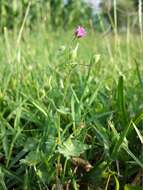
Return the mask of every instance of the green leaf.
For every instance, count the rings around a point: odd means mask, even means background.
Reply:
[[[56,110],[61,114],[68,115],[69,114],[70,116],[70,109],[66,107],[61,106],[59,109]]]
[[[109,156],[110,151],[109,150],[109,144],[110,146],[108,134],[106,128],[101,125],[98,121],[94,121],[94,122],[96,126],[93,126],[93,128],[94,128],[96,132],[99,136],[101,140],[101,143],[103,143],[105,151],[107,156]]]
[[[139,186],[132,186],[128,184],[129,185],[125,185],[124,190],[141,190],[143,189]]]
[[[131,126],[131,123],[125,126],[123,131],[120,136],[119,140],[117,141],[113,149],[111,157],[114,159],[117,157],[121,147],[122,146],[127,135]]]
[[[140,69],[141,71],[140,66],[136,59],[135,58],[136,68],[137,74],[140,85],[143,91],[143,83],[141,73]]]
[[[134,119],[133,120],[134,124],[137,125],[143,120],[143,112],[141,113]]]
[[[3,190],[7,190],[7,189],[4,179],[4,174],[1,167],[0,168],[0,181],[1,187]]]
[[[132,123],[135,130],[142,144],[143,144],[143,137],[141,133],[134,123]]]
[[[134,155],[126,145],[123,146],[123,147],[126,152],[132,157],[132,160],[133,158],[136,163],[137,164],[143,169],[143,163]]]
[[[24,158],[26,159],[22,159],[20,162],[23,164],[25,164],[29,166],[35,166],[36,165],[41,161],[40,158],[39,152],[33,151],[32,151]]]
[[[27,138],[27,139],[24,146],[24,150],[25,152],[33,150],[35,147],[36,149],[36,147],[38,144],[38,139],[31,137]]]
[[[115,190],[119,190],[120,188],[119,182],[116,176],[114,174],[115,184],[116,182]]]
[[[128,146],[128,144],[125,138],[124,141],[122,143],[121,148],[122,148],[126,151],[128,155],[130,155],[133,160],[142,168],[143,168],[143,164],[130,150]],[[111,131],[112,129],[115,139],[116,137],[117,143],[118,143],[120,135],[118,133],[114,126],[114,124],[113,126],[110,122]],[[114,148],[116,151],[115,147]],[[113,157],[113,154],[112,155]]]
[[[4,172],[4,175],[8,176],[10,180],[11,178],[13,181],[13,179],[20,182],[21,184],[23,182],[21,177],[17,175],[17,173],[5,168],[4,166],[0,166],[0,170],[2,170],[3,174]],[[1,172],[1,171],[0,171],[0,172]]]
[[[121,76],[119,77],[118,86],[118,104],[121,118],[124,125],[125,127],[128,123],[127,114],[125,107],[124,91],[124,85],[123,76]]]
[[[87,145],[80,141],[71,139],[70,137],[69,139],[64,142],[60,147],[59,145],[58,151],[59,153],[64,155],[65,157],[69,159],[69,158],[73,156],[77,156],[77,157],[84,152],[86,152],[84,151],[90,148],[90,147],[91,146]]]
[[[46,111],[41,104],[40,106],[39,103],[32,101],[34,102],[32,102],[35,107],[42,113],[45,114],[43,115],[47,117],[47,115]]]
[[[76,118],[75,120],[75,114],[76,116],[75,111],[75,105],[74,96],[72,96],[71,101],[71,114],[73,122],[73,131],[75,132],[76,128],[75,124],[76,126],[75,122]]]

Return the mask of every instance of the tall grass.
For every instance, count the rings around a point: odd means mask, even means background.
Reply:
[[[139,3],[138,7],[139,5],[138,9],[139,19],[139,23],[140,29],[141,41],[143,38],[143,25],[142,12],[143,11],[142,8],[142,1],[140,0],[139,1],[138,5]]]
[[[67,5],[65,5],[63,0],[40,0],[42,1],[34,0],[26,0],[22,1],[16,0],[1,0],[0,3],[0,18],[1,16],[0,25],[1,27],[0,32],[3,32],[4,27],[17,31],[21,25],[23,21],[23,18],[27,9],[28,5],[31,4],[30,9],[30,11],[27,18],[26,27],[31,28],[33,28],[38,23],[42,21],[48,29],[54,28],[55,29],[60,27],[64,27],[65,29],[75,24],[89,23],[89,19],[91,14],[88,7],[81,1],[78,1],[74,0],[70,3]]]
[[[32,32],[25,27],[28,21],[29,5],[25,11],[25,15],[18,34],[5,28],[4,35],[0,35],[0,66],[1,70],[0,79],[0,176],[0,185],[1,189],[22,189],[26,190],[49,189],[91,189],[132,189],[141,189],[141,182],[140,180],[143,166],[141,149],[143,140],[142,133],[142,125],[143,111],[142,96],[143,92],[142,83],[142,68],[141,61],[143,57],[142,50],[143,46],[140,42],[140,35],[132,34],[129,29],[127,35],[120,35],[117,31],[115,22],[118,17],[114,17],[113,26],[115,26],[114,34],[110,33],[105,35],[96,33],[87,29],[87,37],[79,40],[73,41],[73,31],[64,32],[61,28],[56,32],[52,32],[44,27],[42,23],[37,25]],[[79,43],[79,49],[77,50],[77,43]]]

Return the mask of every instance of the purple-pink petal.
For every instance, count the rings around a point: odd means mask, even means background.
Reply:
[[[86,32],[84,28],[80,26],[78,26],[75,31],[75,36],[78,38],[84,37],[86,34]]]

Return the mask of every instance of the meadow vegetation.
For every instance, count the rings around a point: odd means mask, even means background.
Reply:
[[[142,75],[143,69],[142,65],[143,55],[143,42],[141,29],[138,33],[131,32],[129,24],[125,33],[119,34],[115,19],[113,25],[113,31],[106,33],[98,33],[90,24],[84,25],[87,32],[86,38],[74,38],[75,23],[69,30],[65,31],[60,27],[55,29],[55,25],[50,27],[43,20],[39,22],[30,29],[29,24],[27,27],[28,16],[31,10],[29,6],[25,11],[21,25],[13,28],[3,27],[0,37],[0,152],[0,189],[5,190],[48,190],[64,190],[113,190],[142,190],[142,184],[143,154],[142,150],[143,138],[143,82]],[[104,28],[101,21],[101,27]]]

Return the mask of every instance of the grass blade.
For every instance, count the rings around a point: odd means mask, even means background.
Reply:
[[[127,114],[125,106],[124,93],[124,85],[123,76],[121,76],[119,77],[118,86],[118,102],[119,110],[123,124],[125,125],[123,126],[126,126],[128,122]]]
[[[140,132],[139,130],[133,122],[132,123],[134,128],[142,144],[143,144],[143,137]]]
[[[116,176],[114,174],[115,184],[116,182],[115,190],[119,190],[120,189],[120,185],[118,180]]]

